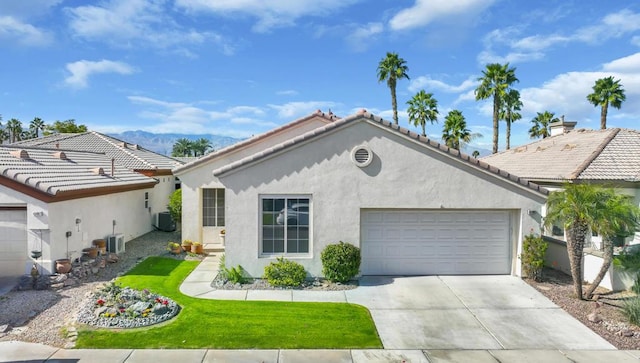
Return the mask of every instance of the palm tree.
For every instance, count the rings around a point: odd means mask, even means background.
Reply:
[[[407,111],[409,118],[409,123],[417,127],[421,125],[422,131],[422,136],[426,136],[425,124],[428,120],[432,124],[437,121],[438,114],[437,105],[437,100],[434,98],[432,93],[426,93],[423,89],[413,96],[413,98],[406,103],[409,105]]]
[[[193,150],[193,142],[186,138],[180,138],[178,139],[177,139],[173,146],[172,152],[171,155],[175,157],[179,157],[190,156]]]
[[[408,69],[405,60],[399,57],[397,53],[387,52],[386,57],[379,62],[377,70],[378,82],[386,81],[389,88],[390,88],[394,122],[397,126],[398,122],[397,107],[396,88],[397,80],[403,78],[410,79],[407,73]]]
[[[192,147],[194,154],[194,156],[203,156],[206,154],[207,150],[212,148],[212,146],[211,141],[205,138],[201,138],[192,142]]]
[[[585,293],[585,299],[592,299],[593,293],[600,283],[609,269],[613,260],[613,252],[614,248],[613,241],[614,237],[628,237],[634,235],[638,228],[638,223],[640,216],[640,208],[631,201],[633,200],[624,195],[617,194],[611,189],[606,189],[603,191],[606,202],[606,217],[596,226],[591,226],[593,230],[602,236],[603,246],[603,262],[600,271]]]
[[[505,121],[506,125],[506,149],[509,150],[510,148],[510,144],[511,124],[516,121],[522,118],[522,115],[516,111],[520,111],[523,104],[520,98],[520,92],[514,89],[510,89],[508,93],[505,95],[502,106],[500,110],[499,117],[500,119]]]
[[[20,140],[21,135],[23,131],[22,125],[20,121],[18,119],[12,118],[7,123],[6,129],[10,135],[10,142],[13,143]]]
[[[475,96],[476,100],[484,100],[493,97],[493,153],[498,153],[499,127],[499,111],[505,97],[509,90],[510,86],[514,83],[519,81],[515,75],[515,67],[509,68],[509,63],[502,65],[498,63],[486,64],[486,69],[482,72],[484,76],[477,79],[480,83],[475,91]]]
[[[543,113],[538,112],[536,116],[531,121],[534,125],[529,129],[529,134],[531,138],[538,138],[540,137],[545,138],[550,136],[550,124],[554,122],[560,121],[559,119],[554,117],[556,115],[553,113],[548,111],[544,111]]]
[[[609,239],[614,231],[624,227],[632,227],[634,231],[637,214],[636,209],[622,211],[631,204],[628,200],[624,201],[611,189],[606,189],[602,187],[585,183],[577,184],[565,183],[563,190],[551,192],[547,200],[547,214],[544,220],[545,227],[549,227],[555,223],[563,223],[566,233],[567,247],[574,290],[577,298],[582,299],[582,283],[583,279],[582,264],[582,258],[585,241],[591,230],[601,232]]]
[[[478,158],[480,156],[480,152],[478,150],[474,150],[472,153],[472,155],[474,158]]]
[[[448,147],[460,150],[461,146],[471,141],[472,137],[470,130],[466,128],[466,121],[461,111],[457,110],[451,110],[445,118],[442,137]]]
[[[39,136],[39,131],[44,131],[45,127],[44,121],[38,117],[36,117],[30,122],[29,129],[31,131],[34,138],[38,138]]]
[[[609,105],[620,110],[622,102],[626,100],[625,92],[620,83],[620,79],[614,81],[613,77],[609,75],[609,77],[598,79],[593,87],[593,92],[587,96],[587,100],[596,107],[601,106],[601,129],[606,129],[606,122],[608,109]]]

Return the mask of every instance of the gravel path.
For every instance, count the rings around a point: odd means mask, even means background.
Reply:
[[[0,332],[0,341],[18,340],[28,342],[35,342],[58,347],[68,346],[69,341],[66,335],[67,327],[72,325],[82,301],[98,286],[124,273],[148,256],[157,255],[171,256],[166,249],[168,241],[180,241],[180,232],[167,232],[155,231],[126,243],[126,252],[120,255],[117,263],[109,264],[96,275],[90,276],[79,285],[65,288],[56,291],[46,290],[12,291],[0,298],[0,326],[9,325],[9,330],[5,333]],[[184,258],[185,254],[181,254],[178,258]]]

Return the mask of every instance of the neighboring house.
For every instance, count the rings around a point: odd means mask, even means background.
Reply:
[[[482,158],[485,162],[552,190],[561,189],[564,182],[586,182],[612,187],[634,199],[636,203],[640,203],[640,131],[616,128],[600,130],[575,129],[576,122],[559,121],[551,125],[551,136],[516,148]],[[566,254],[566,246],[563,242],[551,244],[547,258],[549,263],[566,272],[570,271]],[[544,232],[548,236],[561,241],[565,240],[564,229],[559,224]],[[601,238],[594,234],[586,247],[598,250],[601,246]],[[626,242],[640,243],[640,235],[636,234],[635,240]],[[589,273],[585,270],[585,278],[589,281]]]
[[[91,131],[83,133],[69,134],[56,134],[39,138],[26,140],[12,144],[25,146],[55,148],[82,151],[100,152],[111,158],[115,159],[116,163],[146,176],[156,179],[158,183],[147,196],[148,223],[157,226],[157,213],[166,211],[170,195],[179,187],[179,181],[172,175],[172,169],[183,164],[181,161],[146,149],[138,145],[129,143],[100,133]]]
[[[342,119],[317,113],[210,155],[174,170],[183,184],[183,238],[203,238],[206,244],[208,223],[214,221],[226,229],[225,259],[229,266],[241,265],[251,276],[262,276],[265,266],[280,256],[300,262],[312,276],[322,276],[321,252],[328,244],[346,241],[360,247],[362,252],[361,274],[366,275],[488,274],[520,274],[520,264],[516,263],[523,236],[539,224],[531,214],[540,211],[546,200],[547,190],[409,131],[364,111]]]
[[[0,150],[0,276],[12,276],[27,273],[34,262],[30,257],[30,250],[42,251],[42,257],[37,260],[47,273],[54,272],[54,260],[62,258],[79,257],[83,248],[91,246],[93,240],[117,233],[122,234],[126,241],[151,231],[145,197],[153,190],[158,181],[121,166],[103,154],[65,150],[1,145]]]

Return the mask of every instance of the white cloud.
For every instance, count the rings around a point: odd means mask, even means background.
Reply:
[[[37,28],[30,24],[21,21],[11,16],[0,16],[0,39],[2,38],[15,39],[19,44],[30,46],[37,46],[49,44],[51,42],[52,38],[51,34],[46,31]]]
[[[362,52],[368,49],[371,44],[375,39],[377,35],[383,32],[384,28],[383,23],[374,22],[363,25],[357,25],[355,29],[346,37],[346,40],[353,50],[357,52]]]
[[[282,91],[277,91],[276,94],[282,96],[294,96],[298,95],[298,91],[294,90],[280,90]]]
[[[555,46],[575,42],[590,44],[596,44],[606,42],[607,40],[620,37],[640,29],[640,13],[635,13],[629,10],[623,10],[606,15],[596,24],[579,28],[568,34],[538,34],[521,37],[521,34],[525,31],[523,26],[492,30],[484,38],[485,49],[477,56],[478,62],[482,64],[496,62],[502,63],[507,62],[511,63],[538,60],[544,58],[546,50]],[[495,48],[506,48],[506,55],[500,55],[496,54]],[[640,43],[634,36],[631,40],[632,44]]]
[[[394,30],[402,30],[426,26],[431,23],[440,19],[464,16],[470,18],[475,17],[491,5],[496,0],[460,0],[456,1],[446,0],[416,0],[413,6],[399,11],[389,22],[390,27]]]
[[[324,109],[325,113],[330,108],[339,106],[339,104],[334,102],[326,101],[308,101],[304,102],[291,102],[281,105],[269,104],[268,106],[273,109],[277,111],[279,118],[291,119],[304,116],[312,113],[320,109],[320,110]]]
[[[176,53],[190,57],[195,55],[186,47],[197,45],[215,44],[223,54],[233,54],[234,46],[221,35],[211,32],[203,32],[192,29],[185,29],[166,13],[164,0],[110,0],[98,5],[88,5],[65,9],[70,19],[69,25],[73,33],[77,37],[89,40],[104,41],[115,47],[126,47],[141,46],[175,50]]]
[[[627,97],[620,111],[611,109],[609,118],[622,117],[627,114],[634,118],[640,110],[640,66],[638,62],[640,58],[640,52],[632,55],[603,64],[601,70],[590,72],[569,72],[560,74],[538,87],[522,88],[521,93],[523,104],[523,116],[531,118],[538,112],[548,111],[553,112],[558,116],[565,114],[568,120],[578,120],[586,128],[591,120],[597,120],[599,116],[599,108],[595,107],[586,100],[587,94],[591,93],[593,85],[597,79],[612,76],[616,79],[620,79]]]
[[[411,80],[408,89],[413,92],[416,92],[424,88],[428,92],[432,92],[432,90],[439,90],[448,93],[458,93],[463,92],[471,88],[475,88],[478,83],[475,77],[470,77],[465,80],[459,85],[450,85],[444,82],[439,80],[435,80],[428,76],[421,76]]]
[[[6,1],[0,1],[0,14],[7,15],[23,19],[41,15],[49,11],[49,9],[61,3],[64,0],[40,0],[18,1],[4,0]]]
[[[183,8],[192,13],[203,12],[209,12],[220,15],[227,16],[247,15],[257,19],[257,23],[253,26],[253,30],[257,32],[265,32],[274,28],[291,26],[294,25],[299,18],[310,16],[325,16],[340,9],[350,5],[360,0],[294,0],[276,1],[254,0],[176,0],[176,6]]]
[[[71,74],[65,79],[65,83],[70,86],[77,88],[84,88],[88,86],[88,78],[94,74],[101,73],[115,73],[125,75],[134,73],[134,69],[128,64],[121,62],[107,60],[95,61],[82,60],[80,61],[66,64],[66,68]]]

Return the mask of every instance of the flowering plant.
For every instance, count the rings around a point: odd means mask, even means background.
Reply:
[[[106,302],[102,299],[98,299],[96,303],[99,306],[103,306],[105,303]]]

